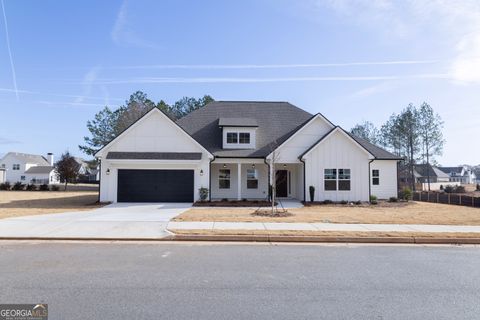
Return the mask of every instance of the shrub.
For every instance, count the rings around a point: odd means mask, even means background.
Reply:
[[[41,186],[40,184],[39,190],[42,191],[49,191],[49,188],[47,184],[42,184]]]
[[[378,203],[377,200],[377,196],[373,195],[371,195],[370,198],[370,203],[376,205]]]
[[[466,193],[465,187],[463,186],[457,186],[454,188],[454,192],[457,193]]]
[[[441,184],[439,189],[441,190],[444,190],[444,186],[442,185]]]
[[[229,202],[228,198],[222,198],[221,201],[224,202]]]
[[[208,197],[209,193],[209,189],[204,187],[201,187],[199,190],[199,194],[201,201],[205,201]]]
[[[476,187],[476,191],[480,191],[480,184],[477,184]]]
[[[454,191],[454,187],[452,185],[448,185],[444,188],[444,192],[449,193],[453,193]]]
[[[401,194],[401,198],[404,200],[408,201],[412,199],[412,190],[410,188],[406,187],[402,190]]]
[[[56,185],[52,185],[50,188],[51,191],[59,191],[60,189],[60,187]]]
[[[247,198],[242,198],[242,201],[245,202],[247,201]]]
[[[393,203],[394,202],[398,202],[398,198],[396,197],[391,197],[388,199],[390,200],[388,201]]]
[[[333,204],[333,201],[331,200],[324,200],[323,203],[326,204]]]
[[[33,184],[29,184],[26,186],[26,190],[29,191],[35,191],[37,190],[37,186]]]
[[[355,205],[361,205],[362,203],[362,201],[358,200],[355,202]]]
[[[17,182],[13,185],[12,190],[19,191],[24,189],[25,185],[24,186],[21,182]]]
[[[5,182],[0,184],[0,190],[10,190],[11,188],[11,186],[9,182],[7,181]]]
[[[348,201],[344,200],[342,200],[341,202],[340,200],[340,204],[344,205],[348,204]]]

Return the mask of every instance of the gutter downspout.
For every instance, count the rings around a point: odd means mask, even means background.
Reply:
[[[303,160],[300,156],[299,159],[303,164],[303,201],[306,202],[306,173],[305,160]]]
[[[211,168],[212,162],[216,159],[214,155],[213,157],[209,162],[209,202],[211,202],[211,188],[212,190],[211,185],[211,177],[212,179],[211,172]]]
[[[101,166],[102,162],[100,157],[99,160],[99,182],[98,199],[98,203],[100,203],[101,184],[102,168],[102,164]]]
[[[368,174],[369,180],[368,178],[369,188],[369,197],[368,201],[371,202],[371,163],[376,160],[374,159],[373,159],[369,161],[368,166]]]
[[[268,170],[268,188],[267,193],[268,201],[272,200],[271,199],[271,195],[270,194],[272,189],[271,188],[271,182],[270,169],[270,165],[266,160],[266,158],[264,158],[264,162],[267,166]]]

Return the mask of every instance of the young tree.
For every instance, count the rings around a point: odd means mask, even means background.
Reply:
[[[70,155],[68,151],[61,155],[60,159],[55,165],[58,178],[65,183],[65,191],[67,188],[67,184],[74,182],[78,179],[79,173],[80,164],[76,161],[74,157]]]
[[[379,142],[380,132],[375,126],[374,124],[368,121],[364,121],[364,122],[358,124],[353,127],[350,131],[352,134],[358,137],[368,141],[374,144],[376,144]]]
[[[423,161],[429,167],[432,160],[435,161],[434,157],[442,154],[445,141],[442,134],[443,122],[441,118],[428,103],[424,102],[420,107],[418,111],[419,115],[419,125],[420,137],[422,145],[423,153],[422,155]],[[428,188],[430,191],[430,173],[427,169],[427,178]]]

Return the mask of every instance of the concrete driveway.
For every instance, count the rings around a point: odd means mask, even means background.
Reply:
[[[166,237],[171,234],[165,229],[169,220],[192,207],[190,203],[118,203],[89,211],[61,213],[19,217],[0,220],[0,238],[47,238],[70,239],[157,239]]]

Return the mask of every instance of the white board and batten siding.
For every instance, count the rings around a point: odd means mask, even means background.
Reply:
[[[305,156],[305,183],[307,202],[309,199],[309,186],[315,186],[315,201],[322,201],[326,200],[337,201],[358,201],[369,201],[369,162],[373,157],[360,147],[350,138],[340,131],[334,131],[309,152]],[[324,185],[324,169],[337,169],[337,174],[339,169],[350,169],[350,191],[339,191],[337,183],[337,190],[333,191],[325,190]]]
[[[152,110],[108,145],[95,156],[101,156],[101,170],[100,201],[105,201],[117,202],[117,177],[119,169],[141,169],[174,170],[194,170],[194,201],[199,200],[198,188],[209,186],[209,166],[210,156],[208,152],[199,145],[180,128],[161,112],[157,110]],[[126,152],[202,152],[202,158],[200,161],[178,160],[113,160],[105,159],[109,151]],[[106,175],[109,168],[111,173]]]
[[[371,194],[377,196],[378,199],[388,199],[391,197],[397,197],[397,190],[398,186],[397,181],[397,162],[390,160],[375,160],[370,164],[371,171],[375,170],[379,170],[379,185],[373,185],[373,175],[371,172]]]
[[[316,143],[317,141],[331,130],[333,126],[321,116],[318,115],[284,142],[275,152],[277,163],[300,163],[298,156],[303,154],[306,150]]]

